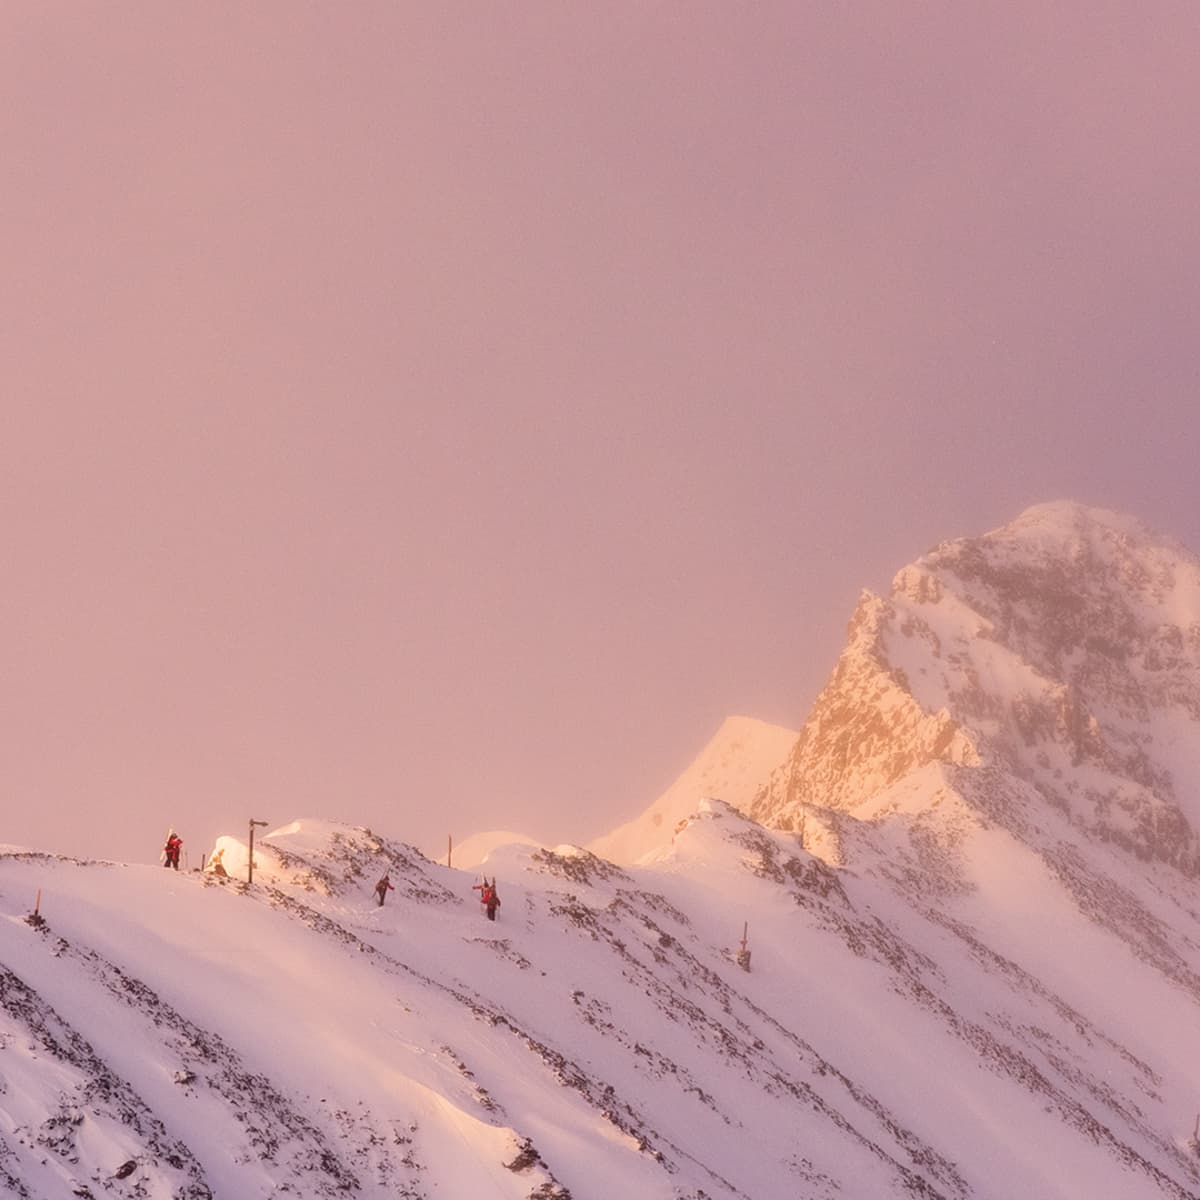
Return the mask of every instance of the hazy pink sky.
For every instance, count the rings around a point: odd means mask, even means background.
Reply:
[[[153,862],[171,822],[194,854],[253,817],[327,816],[368,824],[439,852],[446,836],[506,826],[552,842],[592,837],[650,803],[731,711],[798,725],[836,658],[856,596],[941,539],[994,528],[1034,502],[1066,497],[1125,510],[1199,549],[1200,9],[1191,3],[753,4],[11,3],[0,18],[1,493],[0,842]]]

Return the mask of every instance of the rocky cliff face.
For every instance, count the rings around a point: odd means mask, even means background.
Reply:
[[[1009,525],[983,537],[946,542],[898,573],[887,598],[864,593],[850,626],[848,642],[830,681],[818,699],[789,759],[749,806],[752,816],[766,824],[793,830],[819,808],[851,813],[931,763],[954,769],[957,788],[973,807],[985,811],[999,794],[1034,794],[1094,837],[1195,874],[1200,859],[1200,596],[1200,558],[1121,514],[1063,503],[1033,507]]]

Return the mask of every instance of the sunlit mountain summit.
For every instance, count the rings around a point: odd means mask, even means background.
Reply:
[[[921,770],[937,769],[975,806],[999,819],[1017,810],[1056,809],[1078,830],[1194,874],[1199,859],[1195,830],[1200,824],[1200,560],[1186,549],[1119,514],[1063,502],[1039,506],[986,537],[946,542],[897,574],[887,598],[865,593],[851,622],[847,645],[788,760],[750,805],[756,820],[793,828],[809,804],[853,814]]]

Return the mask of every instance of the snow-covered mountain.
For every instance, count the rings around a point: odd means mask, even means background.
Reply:
[[[428,863],[409,848],[359,830],[302,820],[259,844],[254,886],[227,878],[13,852],[0,857],[0,1179],[14,1195],[234,1196],[507,1197],[761,1197],[831,1193],[847,1177],[878,1196],[964,1194],[961,1173],[892,1106],[899,1094],[860,1074],[865,1052],[843,1032],[815,1039],[794,1009],[812,961],[852,926],[865,943],[853,956],[860,986],[871,992],[889,937],[873,916],[852,914],[834,872],[720,804],[707,802],[682,833],[656,879],[638,878],[580,849],[568,855],[509,845],[497,865],[503,906],[494,925],[480,915],[467,875]],[[750,975],[736,967],[730,949],[748,913],[763,947],[763,970]],[[371,885],[386,870],[397,890],[376,906]],[[42,924],[21,917],[40,889]],[[898,1026],[870,1040],[891,1045]]]
[[[897,574],[887,599],[865,592],[851,623],[847,647],[802,731],[789,761],[750,807],[756,819],[795,828],[809,802],[848,811],[927,764],[944,763],[965,780],[998,772],[1028,784],[1072,822],[1135,852],[1196,871],[1199,853],[1194,830],[1200,818],[1200,564],[1192,553],[1119,514],[1064,503],[1038,506],[991,535],[946,543]]]
[[[900,573],[890,598],[864,597],[838,667],[800,734],[743,746],[725,776],[702,755],[678,786],[685,797],[630,834],[621,866],[586,850],[491,843],[487,871],[498,876],[502,904],[495,924],[480,914],[471,872],[431,863],[410,847],[366,830],[302,819],[256,844],[254,886],[244,884],[245,846],[222,842],[225,877],[0,850],[0,1188],[18,1197],[459,1197],[688,1200],[925,1197],[1132,1199],[1200,1196],[1200,1158],[1192,1138],[1200,1106],[1200,902],[1194,838],[1200,565],[1190,554],[1114,514],[1055,504],[984,538],[946,544]],[[395,888],[380,908],[372,889],[385,870]],[[748,924],[751,971],[737,965],[738,942]]]
[[[453,865],[461,869],[475,870],[488,860],[490,856],[500,848],[515,844],[520,845],[538,846],[536,839],[517,832],[496,830],[480,832],[469,837],[453,848],[451,857]],[[439,862],[446,863],[445,856]]]
[[[670,846],[677,824],[695,812],[703,799],[716,798],[741,809],[747,807],[777,768],[784,763],[797,739],[797,732],[745,717],[729,716],[700,754],[666,792],[637,817],[587,845],[592,852],[619,864],[633,864]]]

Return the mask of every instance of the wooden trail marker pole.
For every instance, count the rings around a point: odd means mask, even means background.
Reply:
[[[248,874],[247,882],[248,886],[252,885],[254,861],[254,830],[256,826],[266,827],[269,822],[250,819],[249,824],[249,851]]]
[[[45,925],[45,920],[40,915],[41,888],[38,888],[35,904],[35,908],[32,914],[25,918],[27,924],[35,928],[40,928]]]
[[[748,949],[748,922],[744,922],[743,933],[739,951],[736,957],[737,964],[748,973],[750,970],[750,963],[751,953]]]
[[[452,835],[448,835],[448,843],[447,864],[448,868],[452,866]]]

